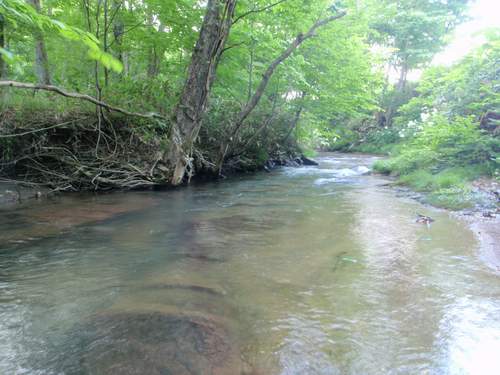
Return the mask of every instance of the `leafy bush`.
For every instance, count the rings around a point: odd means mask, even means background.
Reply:
[[[419,169],[423,169],[434,174],[438,173],[448,168],[455,167],[465,167],[473,165],[477,166],[482,173],[494,175],[498,168],[498,157],[500,149],[500,141],[482,134],[475,123],[469,118],[456,118],[453,122],[449,122],[442,116],[436,115],[424,126],[423,130],[401,148],[399,154],[391,160],[382,162],[375,165],[375,169],[382,173],[389,173],[397,175],[407,175]]]
[[[467,182],[483,175],[498,177],[500,141],[496,138],[483,134],[471,118],[458,117],[452,122],[447,121],[443,116],[435,115],[412,140],[401,145],[397,154],[391,159],[379,161],[374,165],[374,170],[380,173],[399,176],[399,183],[407,185],[418,191],[430,192],[427,198],[428,202],[437,206],[458,209],[470,206],[472,201]]]

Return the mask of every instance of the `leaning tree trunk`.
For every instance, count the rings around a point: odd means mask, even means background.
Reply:
[[[34,30],[35,50],[35,69],[37,77],[39,84],[46,85],[50,85],[51,82],[48,59],[45,43],[42,32],[39,30]],[[40,0],[28,0],[28,3],[32,5],[36,9],[37,13],[41,11]]]
[[[192,57],[187,77],[180,100],[174,112],[173,123],[170,138],[170,148],[167,161],[172,171],[170,184],[175,185],[182,183],[186,175],[190,178],[193,172],[191,153],[201,125],[201,121],[206,109],[207,100],[216,74],[217,67],[232,25],[236,0],[208,0],[206,12],[198,39]]]
[[[333,21],[345,16],[347,12],[342,12],[317,21],[311,27],[305,34],[301,33],[297,35],[290,45],[270,64],[263,75],[261,80],[254,94],[248,102],[239,113],[234,124],[233,130],[227,140],[221,142],[221,145],[216,167],[220,175],[220,173],[226,156],[230,150],[231,144],[237,140],[237,135],[239,131],[252,111],[253,111],[260,101],[271,78],[278,66],[284,61],[305,41],[315,36],[317,30]]]

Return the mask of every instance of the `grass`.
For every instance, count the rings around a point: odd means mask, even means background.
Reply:
[[[427,193],[425,199],[428,203],[438,207],[454,210],[464,209],[470,207],[474,204],[474,199],[471,193],[470,182],[479,177],[486,174],[484,169],[480,166],[453,167],[442,170],[438,172],[433,172],[432,168],[426,169],[416,169],[408,172],[408,167],[403,168],[397,158],[377,162],[374,167],[377,172],[385,174],[394,174],[399,175],[398,184],[405,185],[416,191]],[[404,171],[400,174],[396,171]]]
[[[351,149],[351,151],[357,152],[364,153],[379,155],[391,155],[393,152],[395,145],[393,144],[381,145],[375,144],[365,143]]]
[[[470,190],[466,185],[462,187],[453,187],[444,189],[440,189],[432,192],[428,194],[426,198],[426,202],[432,205],[437,207],[446,208],[452,210],[458,210],[472,207],[475,202]]]
[[[401,175],[399,179],[400,183],[407,185],[418,191],[434,191],[453,188],[461,188],[465,186],[467,182],[479,177],[478,172],[472,168],[458,167],[453,167],[434,174],[427,170],[419,169],[405,175]]]

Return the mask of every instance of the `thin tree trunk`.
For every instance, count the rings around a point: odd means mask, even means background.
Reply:
[[[0,48],[5,49],[5,22],[4,17],[1,13],[0,16]],[[6,69],[6,65],[4,60],[1,54],[0,55],[0,79],[4,78]]]
[[[403,92],[406,86],[407,80],[408,70],[408,65],[405,60],[401,65],[400,76],[397,84],[396,85],[396,90],[397,96],[394,96],[388,106],[385,117],[385,126],[390,127],[392,126],[393,120],[397,109],[398,103],[398,96],[403,94]]]
[[[171,184],[176,185],[182,183],[186,175],[190,178],[193,172],[191,157],[193,145],[197,137],[201,125],[201,121],[206,109],[207,102],[214,79],[219,61],[232,24],[236,0],[208,0],[206,12],[200,32],[192,57],[188,72],[188,76],[179,102],[174,112],[173,123],[170,138],[170,148],[168,158],[168,163],[172,170]]]
[[[253,34],[254,27],[254,23],[252,21],[251,26],[251,33],[252,31],[250,47],[249,66],[249,78],[248,87],[247,102],[249,102],[252,96],[253,84],[253,72],[254,64],[255,44],[255,40]]]
[[[108,26],[109,21],[108,16],[109,9],[108,8],[108,0],[104,0],[103,4],[104,10],[104,14],[103,12],[104,21],[103,44],[103,48],[104,52],[108,52],[109,47],[108,46],[108,32],[109,24]],[[104,69],[104,83],[105,87],[107,87],[109,83],[109,71],[105,66]]]
[[[156,46],[153,45],[149,53],[149,57],[147,73],[148,78],[154,78],[156,74],[157,60],[157,55]]]
[[[159,74],[160,66],[160,57],[163,53],[163,50],[160,48],[155,44],[153,44],[153,45],[150,52],[147,72],[148,78],[154,78]],[[163,32],[165,27],[161,24],[160,23],[158,31]]]
[[[343,12],[316,22],[309,30],[306,34],[300,33],[286,50],[270,64],[263,76],[261,81],[257,89],[249,102],[242,110],[239,114],[235,125],[234,136],[238,132],[246,119],[259,102],[269,82],[277,67],[291,55],[304,41],[313,37],[317,29],[331,22],[344,16],[346,13]]]
[[[48,58],[45,43],[42,32],[38,30],[34,30],[35,50],[35,69],[37,77],[39,84],[50,85],[51,81]],[[29,4],[30,4],[35,8],[37,12],[41,12],[40,0],[27,0]]]
[[[120,14],[122,6],[123,0],[113,0],[113,12],[114,16],[113,23],[113,31],[114,43],[116,44],[117,56],[118,60],[123,64],[122,40],[124,32],[124,25],[123,20]]]
[[[397,90],[398,92],[402,92],[404,89],[406,85],[408,72],[408,66],[406,62],[404,62],[401,67],[400,77],[397,86]]]
[[[288,140],[292,133],[296,128],[299,122],[302,113],[304,108],[304,98],[305,98],[307,94],[305,91],[301,91],[301,97],[300,95],[301,101],[296,111],[294,118],[288,131],[286,135],[283,139],[282,143],[284,143]]]

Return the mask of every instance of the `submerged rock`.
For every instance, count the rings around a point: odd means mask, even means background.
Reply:
[[[219,321],[209,316],[190,315],[161,312],[139,312],[135,311],[101,315],[94,319],[86,329],[89,340],[86,343],[80,361],[84,374],[121,375],[162,375],[166,374],[187,375],[201,374],[220,375],[236,375],[245,372],[238,347],[231,339],[227,328]]]

